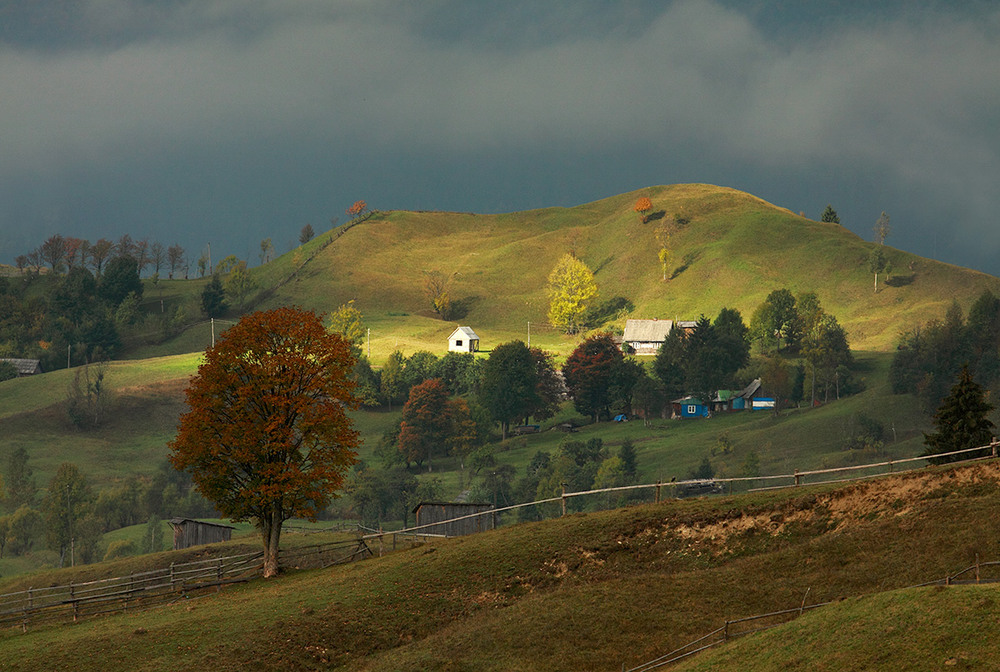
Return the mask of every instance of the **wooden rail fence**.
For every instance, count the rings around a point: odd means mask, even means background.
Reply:
[[[201,594],[213,588],[217,591],[224,585],[248,581],[261,575],[263,552],[251,553],[183,563],[171,563],[168,567],[112,578],[38,588],[0,595],[0,627],[21,627],[23,632],[31,625],[80,620],[85,617],[150,608]],[[363,539],[340,542],[333,542],[283,550],[279,557],[279,564],[286,569],[316,568],[342,564],[374,555]]]
[[[807,611],[832,604],[827,602],[806,605],[804,598],[801,607],[725,621],[723,626],[662,656],[627,670],[623,663],[622,670],[626,672],[648,672],[678,662],[691,656],[724,643],[731,639],[767,630],[796,619]],[[966,584],[1000,583],[1000,561],[979,562],[978,555],[975,564],[946,577],[908,587],[915,588],[937,585],[948,586]]]

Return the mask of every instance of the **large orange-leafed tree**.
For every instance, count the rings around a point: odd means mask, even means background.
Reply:
[[[265,577],[276,575],[281,525],[292,516],[312,519],[327,506],[342,486],[346,470],[355,462],[359,437],[345,411],[357,405],[349,375],[355,361],[349,345],[339,334],[328,333],[317,314],[289,306],[246,315],[206,351],[205,360],[185,392],[189,410],[181,417],[177,435],[170,445],[170,462],[178,469],[190,472],[196,487],[223,515],[238,521],[253,521],[261,531],[265,553],[263,571]]]

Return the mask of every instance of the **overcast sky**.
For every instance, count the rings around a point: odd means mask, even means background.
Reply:
[[[844,225],[869,240],[881,210],[891,215],[890,246],[1000,275],[1000,5],[994,2],[822,2],[706,0],[607,2],[579,0],[510,2],[275,0],[0,0],[0,261],[10,261],[55,233],[97,240],[122,235],[180,244],[194,257],[210,242],[215,259],[231,252],[256,264],[260,240],[270,236],[281,253],[291,248],[306,222],[321,232],[357,198],[377,208],[504,212],[554,205],[570,206],[655,184],[702,182],[733,187],[814,218],[831,202]]]

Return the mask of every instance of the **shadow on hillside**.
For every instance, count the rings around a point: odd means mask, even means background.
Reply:
[[[915,273],[903,276],[893,276],[885,280],[885,284],[892,287],[900,287],[912,284],[915,279]]]
[[[481,296],[469,296],[453,301],[450,308],[447,319],[450,321],[458,321],[466,318],[471,311],[481,300]]]
[[[691,252],[693,253],[686,254],[683,259],[682,264],[675,269],[669,278],[672,280],[676,278],[689,268],[690,265],[696,261],[700,255],[696,252]]]
[[[645,221],[647,223],[659,220],[664,218],[666,214],[664,210],[659,210],[661,211],[654,212],[646,216]]]
[[[607,257],[598,264],[597,266],[593,271],[594,276],[599,272],[613,260],[614,256],[613,255]]]

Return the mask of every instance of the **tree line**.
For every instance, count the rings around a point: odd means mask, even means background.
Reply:
[[[0,556],[21,556],[46,549],[58,555],[60,566],[76,563],[85,564],[111,558],[163,550],[162,520],[175,516],[194,517],[214,515],[214,507],[191,488],[191,480],[185,473],[176,471],[165,462],[152,477],[129,476],[103,489],[96,490],[76,465],[68,462],[60,465],[44,490],[39,490],[26,448],[18,447],[7,452],[3,459],[0,486]],[[139,545],[127,541],[115,541],[105,545],[102,540],[104,534],[121,528],[141,524],[146,526]]]
[[[550,354],[517,340],[498,345],[486,358],[452,352],[440,358],[427,351],[407,356],[395,351],[381,370],[374,370],[361,355],[361,313],[352,306],[342,306],[331,320],[331,327],[349,339],[353,332],[359,359],[354,372],[360,396],[368,406],[403,404],[400,421],[382,437],[374,454],[380,465],[358,464],[347,483],[357,513],[373,524],[395,513],[404,518],[417,501],[441,494],[440,482],[432,477],[417,481],[414,470],[433,471],[434,465],[446,459],[457,460],[473,480],[468,485],[474,497],[509,504],[552,496],[555,484],[568,483],[578,490],[627,484],[636,478],[634,448],[629,444],[622,454],[612,454],[601,445],[565,440],[556,454],[537,455],[525,475],[496,459],[515,427],[552,418],[566,399],[571,400],[575,411],[593,422],[607,421],[620,414],[654,417],[668,414],[671,401],[686,394],[698,395],[708,403],[719,389],[740,389],[756,377],[764,377],[768,391],[785,401],[802,401],[808,388],[814,397],[857,392],[850,368],[852,360],[845,333],[832,315],[826,314],[814,292],[793,297],[788,290],[775,290],[755,312],[748,328],[738,310],[724,307],[714,320],[702,315],[691,330],[674,328],[649,367],[626,353],[610,332],[586,337],[557,369]],[[711,476],[710,464],[702,470]]]
[[[988,389],[1000,384],[1000,299],[987,289],[975,300],[966,316],[957,302],[953,302],[942,319],[932,319],[903,333],[898,342],[890,368],[890,381],[894,394],[915,394],[923,412],[930,414],[939,407],[966,364],[972,380]]]

